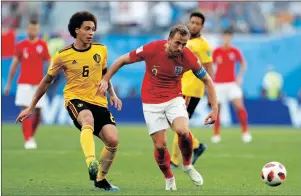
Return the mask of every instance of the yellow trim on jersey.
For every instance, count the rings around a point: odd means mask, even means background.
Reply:
[[[189,71],[188,71],[183,74],[182,83],[182,91],[183,95],[193,97],[202,98],[204,95],[204,87],[205,89],[203,82],[196,77],[191,70]],[[187,42],[187,48],[190,49],[201,62],[202,63],[210,63],[213,61],[210,46],[207,40],[202,36],[200,36],[200,37],[192,39]]]
[[[66,84],[64,90],[64,96],[66,103],[73,99],[78,99],[98,106],[107,107],[108,103],[107,98],[105,93],[99,93],[98,88],[98,84],[102,78],[102,70],[107,67],[107,47],[101,44],[93,43],[89,48],[85,50],[81,50],[75,49],[73,45],[62,50],[52,57],[52,61],[47,73],[50,75],[54,76],[61,70],[63,70],[66,78]]]

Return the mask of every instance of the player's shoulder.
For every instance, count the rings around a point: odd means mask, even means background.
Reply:
[[[104,44],[96,42],[93,42],[92,44],[92,48],[97,49],[103,49],[107,50],[107,48]]]
[[[65,52],[70,50],[71,48],[72,50],[72,45],[69,45],[58,51],[59,55],[60,54],[66,53]]]
[[[202,44],[207,47],[210,47],[209,41],[202,35],[201,37],[200,35],[201,44]]]
[[[232,47],[230,49],[235,52],[239,52],[240,51],[238,47],[234,46],[230,46]]]
[[[22,40],[18,42],[17,41],[16,47],[20,47],[25,46],[29,44],[27,39],[23,39],[25,40]]]

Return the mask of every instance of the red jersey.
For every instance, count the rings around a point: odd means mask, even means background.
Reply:
[[[194,55],[189,49],[185,48],[182,54],[178,57],[174,59],[168,57],[164,46],[167,41],[165,40],[161,40],[159,41],[155,41],[145,45],[129,53],[131,62],[142,60],[146,61],[146,70],[143,81],[141,94],[143,103],[157,104],[161,103],[166,102],[176,97],[183,96],[181,90],[181,80],[183,73],[189,70],[197,71],[200,70],[201,66],[197,59]]]
[[[214,80],[217,83],[221,83],[232,82],[236,80],[235,71],[235,65],[237,62],[241,63],[243,62],[243,58],[240,52],[237,48],[233,47],[226,48],[222,47],[217,47],[213,52],[213,60],[217,67],[215,75]]]
[[[31,40],[26,39],[18,43],[16,46],[15,54],[14,55],[18,57],[21,62],[21,67],[20,76],[18,82],[18,84],[25,84],[38,85],[42,79],[44,74],[44,69],[43,65],[45,60],[49,60],[51,58],[50,57],[46,43],[42,40],[40,39],[34,42],[29,41]]]

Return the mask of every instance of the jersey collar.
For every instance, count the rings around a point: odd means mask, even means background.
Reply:
[[[85,52],[91,49],[92,45],[91,43],[90,46],[87,48],[82,50],[78,49],[77,50],[74,46],[74,42],[72,45],[72,47],[73,49],[78,52]]]

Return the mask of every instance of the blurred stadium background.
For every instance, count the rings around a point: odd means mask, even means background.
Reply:
[[[166,38],[170,27],[174,24],[180,23],[187,24],[191,11],[199,10],[206,15],[206,23],[202,34],[206,37],[213,49],[221,43],[221,32],[225,29],[231,27],[235,30],[233,44],[241,50],[246,60],[248,66],[243,85],[246,106],[249,113],[250,130],[254,132],[253,151],[240,143],[235,135],[240,132],[235,126],[237,122],[234,110],[227,102],[222,105],[221,123],[226,127],[224,144],[210,146],[213,150],[204,155],[204,164],[199,166],[206,171],[217,159],[210,158],[210,153],[220,153],[219,159],[223,159],[223,163],[231,165],[234,160],[238,159],[239,163],[248,167],[251,161],[259,160],[257,165],[250,169],[255,171],[255,183],[247,178],[242,179],[244,183],[250,183],[253,187],[255,192],[249,192],[242,188],[225,191],[223,189],[204,191],[208,194],[271,193],[270,191],[257,185],[260,174],[260,169],[266,161],[282,160],[286,166],[291,165],[288,169],[289,175],[293,175],[293,171],[300,174],[300,154],[301,102],[301,2],[63,2],[45,1],[43,2],[2,2],[2,54],[1,58],[2,74],[2,125],[3,180],[7,179],[3,191],[8,194],[43,194],[43,185],[38,183],[42,187],[34,186],[31,181],[41,178],[40,172],[46,172],[50,177],[61,178],[50,171],[70,171],[55,160],[58,156],[66,156],[76,163],[71,175],[77,188],[73,188],[73,194],[86,193],[77,187],[82,183],[87,184],[78,138],[77,132],[73,126],[67,112],[64,108],[62,91],[64,84],[64,80],[54,92],[47,93],[47,100],[43,114],[43,124],[37,134],[38,148],[37,153],[31,152],[24,154],[21,132],[21,128],[17,125],[8,125],[13,123],[20,109],[14,105],[17,77],[15,77],[10,96],[4,96],[3,92],[7,79],[15,44],[26,37],[26,26],[31,18],[37,18],[41,25],[41,35],[48,43],[49,49],[52,54],[58,49],[72,42],[67,29],[68,20],[74,12],[85,10],[90,11],[98,17],[98,26],[95,41],[105,44],[108,48],[109,54],[109,65],[119,56],[153,40]],[[116,120],[120,125],[120,141],[127,147],[120,152],[120,161],[131,166],[131,157],[124,153],[145,151],[137,154],[144,160],[140,164],[148,164],[155,172],[157,181],[151,178],[147,180],[161,182],[160,175],[152,159],[151,142],[146,133],[140,98],[140,88],[145,67],[142,62],[122,68],[118,74],[112,79],[117,92],[124,104],[123,110],[119,113],[112,109]],[[191,123],[197,136],[210,143],[211,128],[201,128],[203,120],[208,111],[206,97],[199,105]],[[293,186],[278,192],[273,190],[272,193],[286,194],[286,190],[290,190],[292,194],[300,194],[300,188],[296,186],[301,183],[300,176],[294,178]],[[113,171],[112,177],[117,184],[119,180],[118,175],[124,174],[125,167],[116,161]],[[60,189],[52,189],[48,187],[49,194],[60,194],[55,191],[66,194],[64,187]],[[20,158],[30,166],[28,170],[19,167]],[[70,145],[60,141],[60,134],[64,137],[70,137]],[[18,176],[19,189],[14,189],[14,174]],[[46,171],[44,167],[35,165],[44,161],[38,159],[44,159],[48,162]],[[133,137],[139,140],[136,147],[129,146]],[[251,153],[253,157],[239,156],[246,152]],[[156,191],[152,194],[159,194],[160,182]],[[227,150],[228,155],[222,155],[223,149]],[[266,148],[262,154],[258,153],[262,148]],[[120,183],[128,184],[133,184],[124,180]],[[237,155],[233,158],[230,150]],[[59,182],[69,182],[66,178]],[[57,186],[57,182],[53,179],[53,185]],[[84,179],[77,182],[82,175]],[[25,185],[21,178],[26,179]],[[220,181],[221,186],[227,186]],[[27,189],[28,185],[35,187]],[[93,191],[85,194],[95,194]],[[272,92],[278,92],[276,96]],[[222,167],[216,166],[218,170]],[[276,151],[284,154],[280,155]],[[200,192],[191,192],[195,194]]]

